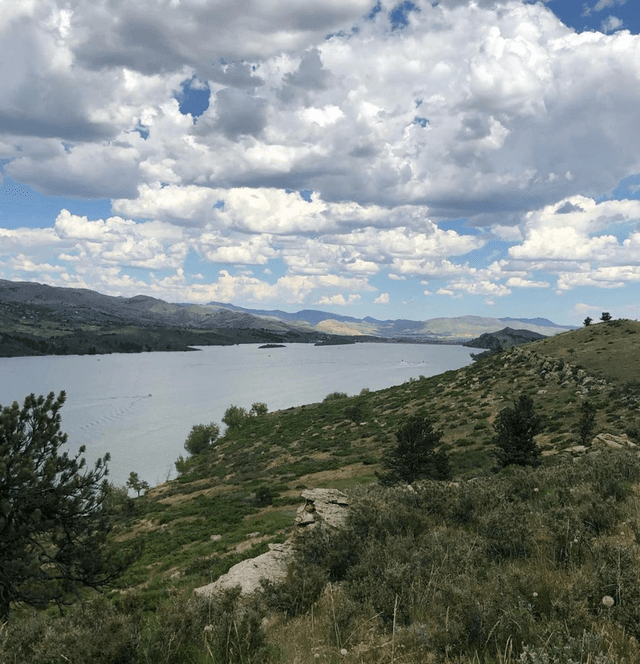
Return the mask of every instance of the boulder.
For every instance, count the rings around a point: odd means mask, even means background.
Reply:
[[[295,523],[297,531],[320,526],[339,528],[344,524],[348,511],[349,503],[347,497],[341,492],[335,489],[314,489],[303,491],[302,496],[306,501],[304,505],[299,508]]]
[[[607,433],[600,433],[592,440],[592,445],[598,447],[606,447],[616,449],[626,449],[635,448],[638,446],[630,440],[626,434],[619,435],[615,435]]]
[[[281,544],[269,544],[269,551],[252,559],[245,560],[235,565],[225,574],[212,583],[195,589],[195,593],[202,596],[209,596],[237,586],[241,587],[241,594],[247,595],[261,589],[261,579],[278,583],[284,580],[294,553],[294,540],[309,528],[337,528],[344,524],[348,511],[349,501],[343,493],[335,489],[314,489],[303,491],[302,496],[306,502],[298,509],[293,536]]]
[[[216,594],[240,585],[242,594],[250,594],[259,589],[261,578],[277,582],[284,579],[293,553],[292,546],[288,541],[283,544],[269,544],[269,551],[252,559],[245,560],[233,566],[228,572],[212,583],[195,589],[194,591],[197,595],[208,596]]]

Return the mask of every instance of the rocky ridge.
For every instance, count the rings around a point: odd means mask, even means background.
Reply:
[[[238,586],[240,586],[242,595],[248,595],[260,589],[262,580],[276,582],[282,581],[286,576],[289,564],[293,558],[296,542],[304,532],[314,528],[338,528],[344,524],[348,512],[349,502],[348,497],[337,489],[322,489],[304,490],[301,495],[306,501],[298,510],[293,534],[285,543],[269,543],[269,551],[254,558],[245,560],[235,565],[225,574],[212,583],[195,589],[194,594],[207,597]]]

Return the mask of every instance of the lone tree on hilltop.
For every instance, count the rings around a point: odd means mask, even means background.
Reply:
[[[509,465],[536,466],[540,464],[541,451],[534,439],[535,435],[542,430],[542,419],[535,413],[532,400],[527,394],[521,394],[513,408],[505,408],[498,415],[494,424],[495,436],[493,442],[496,446],[496,456],[501,467],[505,467]]]
[[[60,409],[66,400],[64,391],[57,398],[52,391],[47,397],[28,395],[21,409],[17,402],[8,407],[0,407],[0,621],[9,619],[11,603],[23,603],[40,608],[54,602],[60,607],[70,601],[81,586],[99,588],[115,578],[124,568],[124,561],[106,548],[106,537],[112,526],[111,512],[107,506],[111,488],[106,480],[108,455],[97,461],[92,470],[87,469],[82,446],[75,457],[60,449],[67,443],[67,436],[60,431]]]
[[[585,327],[588,326],[590,326],[593,321],[594,320],[590,317],[588,316],[584,319],[583,323]]]
[[[401,481],[412,483],[419,479],[431,479],[442,480],[451,478],[451,471],[446,453],[442,450],[435,450],[441,445],[442,432],[434,429],[433,421],[425,417],[417,415],[411,417],[405,425],[396,432],[398,444],[383,457],[382,463],[387,472],[377,474],[381,484],[391,485]]]
[[[602,312],[600,319],[603,322],[608,322],[612,320],[612,317],[610,313],[608,312]]]

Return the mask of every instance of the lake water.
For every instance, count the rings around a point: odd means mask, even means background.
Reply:
[[[258,345],[210,346],[195,352],[169,353],[117,354],[94,356],[54,356],[19,358],[0,358],[0,404],[21,403],[26,395],[66,391],[67,400],[62,410],[62,428],[69,436],[69,445],[74,453],[82,443],[87,446],[86,459],[92,462],[107,452],[111,453],[109,480],[122,486],[132,470],[153,486],[175,475],[174,462],[183,451],[183,444],[193,424],[219,422],[231,403],[249,409],[254,402],[266,402],[270,411],[321,401],[329,392],[340,391],[353,396],[366,387],[373,391],[400,384],[421,375],[430,376],[471,363],[470,349],[459,346],[408,344],[360,344],[318,347],[307,344],[290,344],[284,348],[260,349]]]

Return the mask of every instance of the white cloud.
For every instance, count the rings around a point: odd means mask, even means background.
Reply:
[[[440,289],[437,293],[448,294],[452,293],[455,294],[484,295],[489,295],[497,297],[502,297],[511,294],[511,290],[503,285],[485,279],[476,281],[460,280],[458,281],[454,280],[450,281],[446,289]]]
[[[620,19],[610,14],[601,24],[602,31],[606,33],[610,33],[615,31],[619,29],[623,26],[623,21]]]
[[[503,297],[515,289],[546,288],[554,276],[561,292],[582,284],[606,287],[638,282],[640,201],[597,201],[625,178],[640,172],[640,135],[636,130],[640,93],[640,36],[622,30],[619,19],[609,15],[602,28],[615,34],[572,31],[541,3],[452,0],[436,3],[418,0],[405,30],[391,30],[388,13],[398,2],[385,0],[374,20],[368,20],[371,0],[327,0],[313,6],[302,0],[175,0],[158,9],[156,1],[8,0],[0,6],[3,93],[0,99],[0,157],[8,158],[6,175],[47,194],[112,199],[113,217],[91,220],[62,210],[53,229],[0,232],[1,260],[22,254],[20,273],[121,290],[146,287],[175,299],[249,299],[260,302],[349,301],[347,294],[376,291],[369,278],[403,280],[424,276],[439,280],[440,293]],[[191,286],[183,271],[189,250],[212,264],[264,266],[275,260],[285,275],[267,282],[248,274],[223,273],[211,283]],[[179,112],[183,82],[210,92],[209,106],[197,119]],[[591,11],[613,10],[625,0],[597,0]],[[139,280],[125,274],[129,268],[165,273]],[[485,230],[479,232],[441,222],[462,219]],[[507,260],[499,261],[506,243],[512,244]]]
[[[346,299],[343,294],[337,294],[330,296],[322,296],[317,302],[318,305],[343,306],[349,305],[358,302],[362,297],[358,294],[350,294]]]
[[[382,293],[374,299],[374,303],[377,304],[389,304],[390,301],[390,297],[389,293]]]
[[[597,12],[610,7],[617,6],[615,5],[621,6],[626,4],[627,0],[598,0],[594,7],[593,6],[593,11]]]
[[[271,246],[271,239],[269,235],[256,236],[238,243],[234,244],[224,240],[218,236],[209,236],[205,235],[196,243],[206,260],[217,263],[265,265],[268,261],[277,257],[280,253]],[[218,246],[209,250],[205,247],[211,243]]]
[[[406,30],[391,31],[387,18],[365,22],[369,2],[326,2],[312,10],[299,0],[275,0],[267,5],[248,0],[229,6],[227,0],[204,4],[188,0],[151,11],[149,0],[132,6],[120,0],[59,4],[48,0],[30,7],[28,21],[8,21],[2,39],[10,54],[0,108],[4,129],[15,135],[72,141],[72,150],[36,160],[33,145],[8,165],[8,173],[44,192],[132,199],[159,180],[183,187],[313,189],[326,201],[356,201],[361,207],[375,203],[386,208],[408,203],[427,204],[435,215],[467,216],[481,208],[490,213],[510,206],[537,206],[576,192],[600,194],[639,167],[635,110],[640,100],[637,82],[638,35],[574,34],[541,4],[508,3],[499,8],[484,2],[421,3]],[[194,72],[211,87],[210,107],[195,123],[180,113],[173,95]],[[145,141],[134,130],[139,121],[151,132]]]
[[[543,281],[535,281],[527,279],[523,279],[522,277],[512,277],[507,280],[506,285],[509,288],[547,288],[551,285],[547,282]]]

